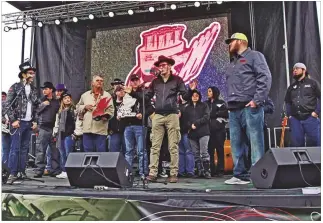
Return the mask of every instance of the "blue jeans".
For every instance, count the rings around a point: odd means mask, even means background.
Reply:
[[[194,174],[194,170],[195,164],[194,157],[190,143],[188,138],[188,134],[182,134],[181,137],[181,139],[179,143],[179,174],[183,175],[185,173],[190,173]]]
[[[89,133],[84,133],[83,136],[83,142],[84,152],[106,152],[106,143],[107,135],[101,135]]]
[[[125,143],[124,137],[122,133],[114,133],[111,135],[109,135],[109,143],[108,148],[109,146],[109,152],[122,152],[123,155],[125,155],[126,148]]]
[[[291,137],[291,146],[294,147],[304,147],[305,145],[305,135],[306,137],[306,146],[308,147],[319,146],[321,145],[320,136],[321,132],[320,127],[320,119],[312,116],[311,116],[304,120],[299,120],[294,117],[290,117],[289,122]]]
[[[139,175],[148,175],[148,159],[147,152],[143,150],[143,131],[142,126],[138,126],[132,125],[134,126],[128,126],[126,127],[124,132],[124,136],[126,147],[125,159],[127,160],[128,164],[132,167],[134,155],[134,151],[136,145],[137,148],[137,153],[139,161]]]
[[[9,133],[3,133],[2,131],[2,161],[3,163],[7,163],[9,158],[10,149],[11,143],[11,137]]]
[[[49,145],[46,150],[46,158],[47,162],[45,163],[47,163],[45,169],[51,171],[52,171],[52,167],[51,165],[52,159],[52,155],[51,148]]]
[[[248,155],[248,139],[251,147],[251,164],[254,165],[264,154],[264,136],[263,132],[264,118],[264,112],[263,107],[251,108],[252,107],[248,107],[238,110],[230,111],[229,115],[230,135],[230,139],[231,147],[233,158],[234,165],[233,172],[233,176],[239,178],[243,180],[249,180],[250,175],[246,169],[246,165],[244,157]]]
[[[66,161],[69,154],[70,153],[72,152],[75,145],[75,141],[73,140],[72,136],[68,136],[61,140],[61,146],[59,147],[60,157],[60,167],[63,172],[66,172],[65,167]]]
[[[24,172],[26,167],[26,160],[30,144],[30,140],[32,131],[31,126],[32,128],[32,122],[30,121],[20,121],[20,127],[17,129],[12,129],[10,134],[14,134],[11,137],[11,144],[9,156],[9,162],[10,174],[15,175],[19,172]],[[20,159],[19,159],[20,163],[18,165],[18,159],[20,156]],[[20,155],[19,157],[19,149],[20,151]]]

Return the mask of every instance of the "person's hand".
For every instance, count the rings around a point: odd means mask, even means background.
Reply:
[[[37,127],[37,123],[35,122],[33,122],[33,124],[31,128],[33,130],[35,130]]]
[[[117,116],[117,120],[120,121],[121,120],[121,116]]]
[[[142,115],[143,114],[139,113],[135,115],[137,116],[136,117],[141,120],[142,119]]]
[[[181,116],[181,112],[179,112],[178,115],[179,119]]]
[[[318,114],[314,112],[311,113],[311,114],[314,118],[318,118]]]
[[[130,94],[132,91],[132,87],[130,86],[124,86],[123,89],[126,93]]]
[[[85,108],[86,111],[92,111],[93,107],[93,105],[86,105]]]
[[[103,121],[107,121],[108,119],[108,118],[103,116],[101,119]]]
[[[42,102],[43,105],[49,105],[50,103],[50,102],[46,100],[47,101]]]
[[[254,101],[250,101],[246,106],[247,107],[256,108],[257,106],[257,105]]]
[[[13,122],[12,125],[13,128],[18,128],[21,126],[19,125],[20,121],[18,120],[17,120]]]
[[[196,129],[196,127],[193,123],[191,127],[193,130]]]
[[[193,81],[189,83],[189,86],[191,90],[195,90],[197,87],[197,80],[196,79],[194,80]]]

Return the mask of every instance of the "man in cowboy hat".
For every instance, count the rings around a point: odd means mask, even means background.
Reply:
[[[56,99],[54,95],[55,89],[54,85],[50,82],[44,82],[44,85],[40,88],[44,90],[43,91],[44,98],[42,103],[41,103],[37,112],[38,116],[39,134],[37,139],[39,142],[36,148],[36,158],[35,162],[36,168],[34,178],[38,178],[42,177],[46,165],[45,158],[47,147],[51,145],[52,134],[55,123],[56,117],[56,113],[58,112],[60,104],[59,105],[59,100]]]
[[[12,128],[12,134],[11,139],[12,141],[9,156],[9,162],[10,174],[7,183],[10,184],[17,179],[18,172],[22,174],[22,177],[26,177],[25,171],[27,154],[29,149],[29,145],[32,132],[37,127],[36,118],[36,108],[40,102],[36,89],[32,84],[36,69],[32,67],[29,61],[26,61],[19,66],[20,71],[18,75],[20,82],[13,84],[9,89],[3,112],[7,114]]]
[[[151,99],[156,94],[155,110],[155,114],[152,120],[152,144],[150,156],[150,170],[148,180],[153,182],[157,181],[158,165],[160,150],[166,129],[168,135],[169,149],[171,158],[170,167],[170,174],[169,183],[176,183],[178,180],[177,176],[178,172],[179,153],[178,146],[180,139],[180,130],[178,113],[177,98],[178,93],[183,96],[184,100],[188,100],[190,97],[192,92],[190,90],[196,89],[196,82],[191,82],[189,91],[185,87],[183,80],[178,76],[173,75],[171,69],[175,62],[173,59],[165,56],[159,56],[158,60],[153,64],[159,69],[160,73],[157,78],[153,80],[146,94],[147,100]],[[125,87],[125,91],[135,98],[142,98],[142,93],[133,91],[131,87]]]
[[[228,103],[230,132],[231,146],[234,164],[233,175],[231,179],[225,181],[226,184],[246,184],[250,183],[250,175],[247,170],[244,157],[247,152],[247,139],[249,139],[251,147],[252,166],[264,155],[264,135],[263,131],[264,119],[264,103],[268,96],[271,87],[272,77],[265,58],[263,54],[257,51],[251,50],[248,46],[248,38],[242,33],[235,33],[230,38],[225,41],[229,46],[229,51],[232,56],[230,65],[226,71],[226,76],[228,95]]]

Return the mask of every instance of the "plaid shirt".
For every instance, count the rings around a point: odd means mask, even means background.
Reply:
[[[20,120],[26,117],[27,107],[28,101],[31,101],[32,105],[32,121],[36,121],[36,109],[38,105],[39,103],[40,105],[40,100],[38,96],[36,88],[32,85],[30,85],[31,89],[28,99],[25,92],[25,88],[23,82],[19,82],[14,84],[10,87],[10,88],[7,95],[7,100],[6,100],[4,109],[8,112],[5,114],[7,114],[11,123],[17,120]]]

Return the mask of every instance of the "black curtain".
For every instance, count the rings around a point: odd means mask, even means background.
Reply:
[[[45,25],[41,28],[37,27],[35,29],[35,36],[34,55],[37,71],[37,85],[40,86],[46,81],[50,81],[55,85],[59,83],[63,83],[67,86],[69,93],[71,93],[75,103],[79,101],[80,95],[86,91],[85,70],[86,46],[86,38],[87,30],[86,26],[82,26],[75,24],[62,24],[60,25]]]

